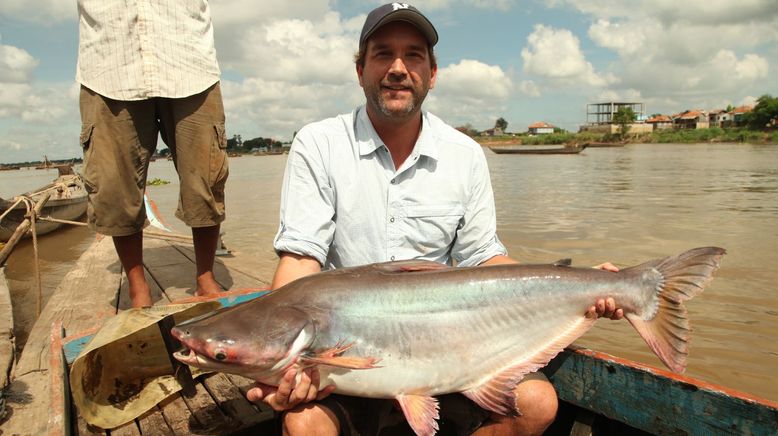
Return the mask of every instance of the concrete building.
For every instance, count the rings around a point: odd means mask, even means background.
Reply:
[[[549,134],[554,132],[555,126],[544,122],[538,122],[528,126],[528,130],[529,134],[534,135]]]

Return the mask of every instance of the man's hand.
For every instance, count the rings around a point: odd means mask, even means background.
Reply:
[[[600,317],[605,317],[614,320],[619,320],[623,318],[623,309],[616,307],[615,299],[611,298],[601,299],[596,301],[595,305],[591,306],[586,313],[586,317],[596,319]],[[608,271],[615,272],[619,271],[618,267],[609,262],[608,262],[595,266],[596,268]]]
[[[247,392],[246,396],[248,400],[256,403],[263,402],[267,404],[275,411],[283,411],[291,409],[300,404],[322,399],[328,396],[336,388],[332,384],[319,391],[320,378],[319,371],[314,368],[306,368],[300,374],[300,381],[296,382],[297,370],[293,368],[285,373],[278,387],[271,386],[257,382],[254,387]]]

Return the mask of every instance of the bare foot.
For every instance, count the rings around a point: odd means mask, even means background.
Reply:
[[[223,291],[223,289],[215,280],[212,273],[206,273],[197,277],[197,286],[195,294],[198,296],[210,296],[217,295]]]
[[[136,308],[152,306],[153,302],[151,296],[150,289],[147,283],[144,280],[142,283],[135,285],[130,283],[129,294],[131,301],[132,307]]]

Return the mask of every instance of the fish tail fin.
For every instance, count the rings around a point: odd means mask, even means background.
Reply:
[[[641,265],[633,268],[651,268],[659,275],[654,301],[657,310],[643,316],[633,313],[626,314],[628,320],[664,364],[674,372],[681,373],[685,371],[691,329],[687,315],[687,310],[683,303],[702,292],[704,288],[712,279],[712,275],[719,267],[722,256],[727,252],[723,249],[716,247],[704,247],[690,250],[675,256]]]

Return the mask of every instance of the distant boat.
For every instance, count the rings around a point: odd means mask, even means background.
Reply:
[[[38,201],[47,193],[52,194],[41,211],[41,215],[57,219],[73,221],[83,216],[87,208],[87,193],[80,175],[72,174],[72,169],[70,174],[61,175],[51,183],[35,190],[21,195],[29,197],[34,201]],[[0,198],[0,216],[10,209],[9,213],[0,220],[0,241],[8,241],[20,223],[24,220],[27,209],[24,203],[15,204],[15,199],[8,200]],[[56,230],[64,224],[48,221],[36,221],[36,233],[40,235]],[[67,170],[60,169],[61,174]]]
[[[584,150],[587,146],[587,144],[583,144],[579,146],[546,147],[524,146],[513,147],[495,146],[489,146],[490,150],[497,154],[577,154]]]
[[[585,143],[586,146],[591,148],[614,147],[622,147],[627,144],[626,140],[621,142],[589,142]]]

